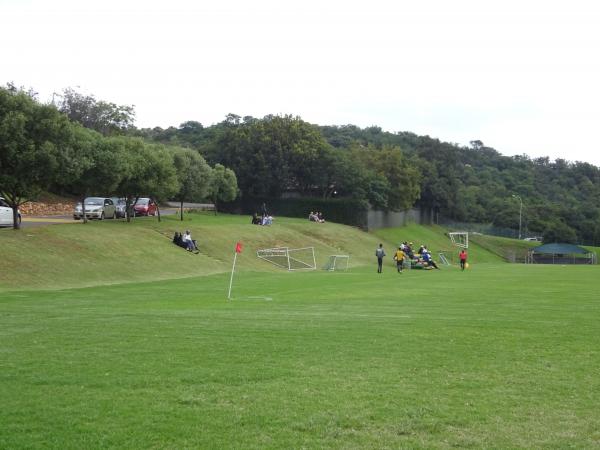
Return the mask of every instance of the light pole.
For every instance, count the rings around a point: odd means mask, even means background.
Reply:
[[[522,199],[519,195],[513,194],[512,197],[518,199],[520,203],[519,216],[519,226],[518,239],[521,240],[522,220],[522,210],[523,204]]]

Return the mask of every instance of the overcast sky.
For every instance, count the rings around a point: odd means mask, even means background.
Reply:
[[[461,144],[477,139],[507,155],[522,154],[586,161],[600,165],[596,130],[600,127],[600,2],[576,0],[552,1],[503,0],[499,1],[443,0],[417,1],[334,1],[232,0],[226,1],[0,0],[0,85],[9,82],[35,88],[44,102],[67,86],[104,100],[135,105],[138,127],[176,126],[187,120],[198,120],[206,126],[221,121],[227,113],[256,116],[290,113],[317,124],[377,125],[388,131],[410,131]]]

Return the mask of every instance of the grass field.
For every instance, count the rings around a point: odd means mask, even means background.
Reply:
[[[56,272],[54,280],[16,289],[12,283],[12,268],[5,269],[0,303],[0,448],[483,448],[590,448],[600,446],[600,316],[598,267],[529,266],[505,264],[483,250],[473,249],[481,260],[464,273],[451,266],[439,271],[395,273],[389,257],[383,275],[375,273],[373,246],[382,239],[389,247],[406,234],[414,241],[438,239],[431,229],[382,230],[376,237],[333,224],[318,228],[292,220],[268,231],[278,240],[313,240],[324,253],[336,248],[352,252],[354,265],[348,273],[309,272],[284,274],[256,259],[250,248],[270,241],[259,227],[244,227],[233,218],[200,218],[187,224],[209,244],[221,234],[243,234],[248,250],[242,253],[231,302],[226,300],[229,260],[210,255],[233,251],[227,241],[221,250],[207,248],[196,258],[183,252],[170,255],[171,247],[153,250],[171,265],[164,269],[186,278],[115,284],[121,279],[113,273],[112,259],[98,258],[97,269],[114,284],[68,289],[68,283],[80,284],[88,269],[73,265],[70,273]],[[37,232],[46,238],[37,242],[59,242],[63,232],[79,243],[77,233],[87,233],[86,227],[53,226]],[[133,234],[164,239],[159,233],[172,230],[176,223],[138,222]],[[125,245],[137,260],[136,278],[157,268],[135,255],[136,246]],[[95,236],[122,226],[108,222],[94,225]],[[82,261],[88,261],[86,246],[81,244]],[[25,238],[11,234],[3,243]]]

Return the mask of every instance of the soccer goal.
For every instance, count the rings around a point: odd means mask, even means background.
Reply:
[[[438,253],[440,262],[445,265],[449,266],[450,264],[444,252],[441,251]]]
[[[316,270],[316,264],[314,247],[297,248],[279,247],[266,249],[259,249],[257,252],[257,257],[277,266],[290,271],[299,270]]]
[[[327,263],[324,268],[324,270],[333,271],[347,270],[349,261],[349,255],[330,255]]]
[[[451,241],[455,246],[463,248],[468,249],[469,243],[468,232],[449,232],[448,235]]]

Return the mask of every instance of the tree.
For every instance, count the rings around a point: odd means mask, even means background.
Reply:
[[[139,198],[146,195],[159,200],[168,198],[176,193],[179,187],[172,154],[163,146],[159,144],[146,144],[142,139],[125,137],[114,138],[123,148],[123,175],[116,188],[116,192],[126,199],[127,222],[131,220],[130,212],[133,203]],[[160,220],[160,211],[157,219]]]
[[[76,137],[75,146],[77,150],[68,179],[66,188],[81,197],[83,221],[87,223],[85,211],[85,198],[91,194],[108,195],[115,191],[123,175],[123,160],[122,147],[117,140],[110,138],[104,138],[92,130],[86,130],[78,125],[75,127]]]
[[[0,191],[13,211],[13,225],[16,230],[20,227],[17,218],[17,210],[22,203],[33,199],[60,175],[60,169],[68,165],[70,147],[73,142],[72,127],[67,118],[58,112],[55,107],[48,105],[41,105],[25,92],[14,89],[0,88]]]
[[[238,190],[236,174],[230,169],[227,168],[222,165],[217,163],[213,170],[210,186],[210,197],[214,205],[215,215],[217,214],[218,204],[219,201],[233,201],[237,196]]]
[[[71,88],[68,88],[63,91],[62,101],[59,105],[59,110],[65,114],[71,120],[82,124],[84,127],[96,130],[104,135],[122,134],[133,127],[135,119],[135,112],[133,106],[125,105],[118,105],[114,103],[98,100],[92,95],[85,95],[78,92]]]
[[[204,199],[207,195],[211,186],[211,181],[212,171],[210,167],[203,158],[195,150],[180,148],[172,148],[173,156],[179,186],[179,190],[174,197],[180,202],[180,218],[183,222],[183,204],[185,200],[199,200]]]

